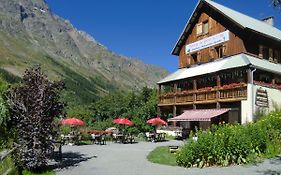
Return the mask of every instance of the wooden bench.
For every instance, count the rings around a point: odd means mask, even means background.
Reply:
[[[169,146],[169,149],[170,153],[174,153],[178,151],[179,147],[180,146]]]

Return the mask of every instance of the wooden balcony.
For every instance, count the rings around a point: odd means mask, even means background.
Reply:
[[[235,101],[239,101],[247,99],[247,86],[245,83],[244,85],[236,86],[237,87],[228,86],[216,88],[211,88],[195,90],[185,91],[174,93],[169,93],[162,95],[160,95],[159,100],[159,106],[172,105],[181,105],[196,104],[211,103],[220,102]]]

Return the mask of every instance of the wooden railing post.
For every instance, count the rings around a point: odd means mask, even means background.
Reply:
[[[197,87],[197,82],[194,78],[193,83],[193,91],[194,89],[195,93],[193,93],[193,98],[194,100],[192,101],[196,102],[197,98],[197,93],[196,95]]]
[[[175,81],[174,86],[174,95],[175,93],[174,98],[174,105],[176,103],[176,99],[177,87],[177,83]]]
[[[157,92],[158,100],[158,104],[161,103],[162,103],[161,96],[161,87],[162,89],[161,84],[159,84],[158,87]]]
[[[216,106],[219,110],[220,106],[219,99],[221,98],[220,95],[220,90],[219,90],[221,86],[221,79],[219,75],[217,75],[217,84],[216,99]]]

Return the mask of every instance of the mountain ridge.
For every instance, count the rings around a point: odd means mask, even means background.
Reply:
[[[2,58],[0,61],[1,68],[15,75],[21,75],[27,67],[33,64],[40,64],[48,71],[48,75],[53,79],[67,79],[67,82],[71,81],[73,85],[81,83],[79,79],[83,79],[87,90],[89,94],[102,95],[114,90],[131,90],[140,89],[145,86],[150,87],[156,87],[156,82],[168,74],[168,71],[157,66],[144,64],[142,61],[118,55],[107,48],[95,40],[96,39],[83,31],[77,29],[68,21],[52,13],[48,6],[44,0],[0,0],[0,55]],[[78,86],[77,89],[69,89],[77,94]],[[86,82],[95,87],[88,87]],[[75,74],[74,79],[69,73]]]

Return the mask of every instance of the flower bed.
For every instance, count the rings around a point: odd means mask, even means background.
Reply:
[[[231,89],[235,88],[244,87],[246,84],[243,82],[238,82],[240,83],[235,83],[224,85],[220,88],[222,89]]]
[[[281,84],[278,84],[266,83],[262,81],[258,81],[254,80],[254,84],[266,87],[271,88],[281,89]]]
[[[213,126],[208,130],[206,132],[198,131],[198,141],[192,141],[183,146],[177,155],[177,162],[180,166],[189,167],[200,167],[217,165],[222,166],[227,166],[233,164],[242,164],[255,161],[260,158],[265,157],[273,157],[281,153],[281,112],[277,113],[273,113],[256,123],[245,125],[227,125]]]

